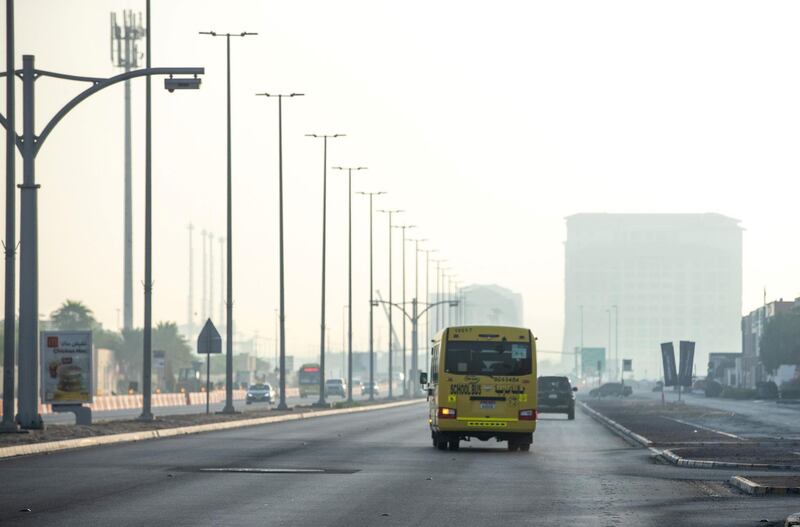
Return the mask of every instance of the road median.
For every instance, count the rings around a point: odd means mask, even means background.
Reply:
[[[701,424],[704,419],[712,420],[720,411],[709,408],[671,403],[664,405],[657,401],[639,400],[604,399],[600,400],[584,400],[579,403],[584,411],[615,433],[633,444],[649,448],[657,458],[667,463],[688,468],[715,469],[788,470],[800,470],[797,453],[800,442],[796,440],[765,440],[741,437],[732,433]]]
[[[424,399],[414,399],[335,409],[318,409],[306,408],[283,412],[277,414],[251,412],[232,415],[204,414],[189,416],[169,416],[149,422],[131,421],[117,421],[84,427],[72,425],[62,425],[61,432],[66,432],[68,427],[72,429],[76,435],[82,436],[56,440],[42,440],[44,432],[40,433],[4,435],[2,439],[13,440],[16,444],[0,447],[0,459],[29,455],[50,453],[65,450],[172,437],[268,424],[394,408],[420,403]],[[213,422],[203,422],[181,426],[173,426],[177,423],[189,423],[191,418],[195,421],[209,420]],[[120,433],[126,426],[136,430]]]

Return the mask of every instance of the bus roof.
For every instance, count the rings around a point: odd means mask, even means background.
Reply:
[[[473,325],[466,325],[462,326],[453,326],[441,329],[434,337],[432,341],[440,341],[443,339],[446,331],[448,340],[484,340],[488,341],[499,340],[509,340],[526,342],[530,342],[532,338],[532,333],[528,328],[505,326]]]

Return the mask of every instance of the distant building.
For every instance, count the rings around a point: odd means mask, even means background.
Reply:
[[[521,295],[499,285],[472,285],[460,289],[461,307],[461,324],[476,324],[515,326],[523,326],[523,303]]]
[[[741,318],[742,351],[740,368],[741,372],[740,377],[737,381],[737,385],[749,388],[755,388],[756,383],[768,380],[768,376],[760,361],[760,342],[766,326],[770,319],[781,313],[787,312],[800,305],[800,298],[793,301],[785,301],[781,298],[780,300],[767,303]]]
[[[573,353],[579,347],[608,347],[610,374],[615,371],[615,359],[632,359],[635,377],[657,378],[661,376],[659,343],[669,341],[690,340],[696,342],[695,365],[699,375],[705,375],[709,353],[735,353],[741,349],[740,329],[742,282],[742,231],[738,220],[717,214],[578,214],[567,217],[567,239],[565,245],[565,312],[564,351]]]

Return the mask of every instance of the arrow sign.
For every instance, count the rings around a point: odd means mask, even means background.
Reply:
[[[205,324],[198,337],[197,344],[197,350],[198,354],[218,354],[222,353],[221,340],[221,336],[209,318]]]

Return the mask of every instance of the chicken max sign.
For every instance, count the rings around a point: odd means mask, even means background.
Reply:
[[[42,402],[46,404],[69,405],[91,403],[93,391],[92,338],[91,331],[43,331],[41,335],[41,378]]]

